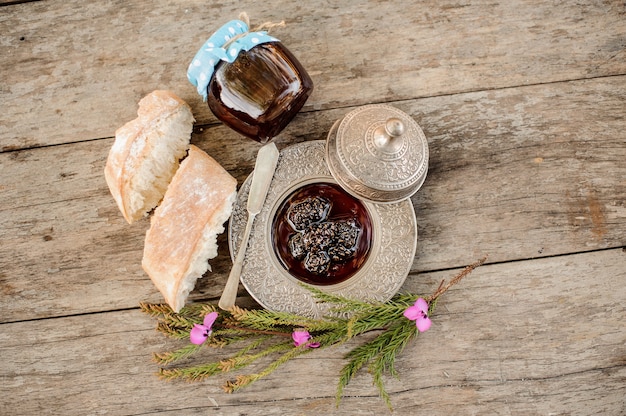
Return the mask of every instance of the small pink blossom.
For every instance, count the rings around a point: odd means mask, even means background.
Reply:
[[[403,315],[410,320],[415,320],[418,331],[423,332],[429,329],[432,323],[427,314],[428,312],[428,303],[422,298],[418,298],[413,306],[406,309]]]
[[[218,312],[211,312],[204,317],[203,324],[195,324],[190,333],[190,341],[194,344],[199,345],[205,342],[212,333],[212,326],[218,316]]]
[[[308,331],[295,331],[292,333],[292,337],[294,341],[294,345],[297,347],[301,345],[306,344],[305,347],[308,348],[316,348],[320,346],[320,343],[314,342],[316,343],[307,343],[312,337]]]

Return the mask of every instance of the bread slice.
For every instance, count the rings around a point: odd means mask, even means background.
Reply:
[[[161,203],[156,209],[151,219],[151,225],[146,235],[142,265],[171,308],[177,312],[183,307],[190,292],[194,287],[196,282],[210,267],[208,260],[217,256],[217,235],[224,231],[224,222],[229,219],[236,196],[236,180],[217,162],[203,151],[191,144],[188,157],[184,159],[169,186]]]
[[[189,146],[194,119],[190,108],[185,102],[170,91],[156,90],[139,101],[138,118],[129,122],[117,130],[115,141],[109,153],[105,169],[105,177],[111,193],[124,217],[130,224],[150,212],[163,197],[168,185],[179,166],[180,161],[185,155]]]

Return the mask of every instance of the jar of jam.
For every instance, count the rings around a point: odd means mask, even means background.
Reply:
[[[248,24],[240,20],[234,20],[224,25],[208,39],[193,59],[188,69],[188,79],[196,88],[216,117],[228,126],[243,135],[262,143],[267,142],[282,131],[302,107],[312,92],[313,84],[311,79],[304,68],[291,52],[277,39],[269,35],[264,31],[249,31]]]

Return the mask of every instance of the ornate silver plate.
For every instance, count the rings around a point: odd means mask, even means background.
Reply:
[[[278,206],[294,191],[305,185],[319,182],[336,183],[327,166],[325,158],[325,140],[300,143],[286,148],[281,151],[276,171],[263,208],[255,219],[241,275],[241,282],[253,298],[268,310],[288,312],[318,318],[328,314],[325,305],[317,304],[311,293],[282,266],[273,248],[271,227]],[[373,223],[371,247],[367,260],[354,275],[347,280],[337,284],[317,287],[324,291],[355,299],[386,302],[402,287],[413,261],[417,243],[417,227],[414,209],[409,198],[400,202],[391,204],[375,204],[363,200]],[[251,181],[250,175],[240,188],[229,225],[229,245],[231,258],[235,259],[247,219],[246,205]]]

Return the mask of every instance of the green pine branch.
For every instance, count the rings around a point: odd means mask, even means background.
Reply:
[[[320,349],[341,344],[360,335],[373,331],[381,331],[373,339],[354,348],[345,357],[347,362],[340,371],[336,394],[336,401],[338,406],[348,384],[362,368],[367,367],[383,401],[392,409],[390,397],[384,386],[384,378],[386,374],[397,377],[395,362],[398,356],[418,333],[415,323],[403,317],[404,311],[415,303],[419,296],[408,293],[398,294],[386,303],[360,301],[325,292],[313,286],[303,285],[310,291],[317,302],[327,304],[331,315],[320,319],[305,317],[289,313],[264,310],[249,310],[235,307],[228,311],[219,310],[219,316],[214,324],[212,335],[201,346],[190,344],[174,351],[154,354],[153,358],[160,366],[159,377],[169,380],[180,378],[192,381],[244,368],[264,357],[278,356],[258,373],[237,376],[234,380],[227,381],[223,388],[228,392],[234,392],[270,374],[287,361],[314,350],[305,345],[295,347],[290,335],[296,330],[307,330],[312,337],[309,343],[320,343]],[[190,304],[176,314],[166,305],[140,303],[141,310],[157,319],[157,330],[174,339],[188,339],[194,324],[201,323],[207,314],[218,310],[214,304]],[[174,368],[166,367],[173,363],[196,354],[205,346],[219,348],[238,343],[243,344],[238,352],[231,356],[205,364]],[[428,315],[433,313],[439,297],[474,269],[484,263],[484,258],[463,270],[447,283],[443,281],[432,295],[425,298],[429,307]]]
[[[180,379],[184,379],[190,381],[199,381],[222,372],[220,362],[213,362],[191,367],[181,368],[160,368],[158,374],[161,379],[169,380]]]
[[[316,319],[293,314],[285,312],[277,312],[264,309],[250,310],[246,310],[239,308],[234,308],[231,312],[233,318],[236,322],[236,324],[244,326],[251,329],[264,330],[283,330],[288,333],[292,332],[294,328],[304,328],[310,331],[322,331],[331,330],[336,326],[341,324],[341,321],[336,319]]]
[[[201,345],[189,344],[175,351],[162,353],[153,353],[153,360],[160,365],[167,365],[184,358],[186,358],[194,354],[200,350]]]
[[[250,374],[248,375],[238,376],[235,381],[227,381],[223,387],[226,392],[231,393],[236,391],[270,374],[283,364],[292,359],[298,356],[313,351],[304,346],[294,347],[292,343],[283,345],[288,347],[287,352],[286,352],[266,367],[259,373]]]

